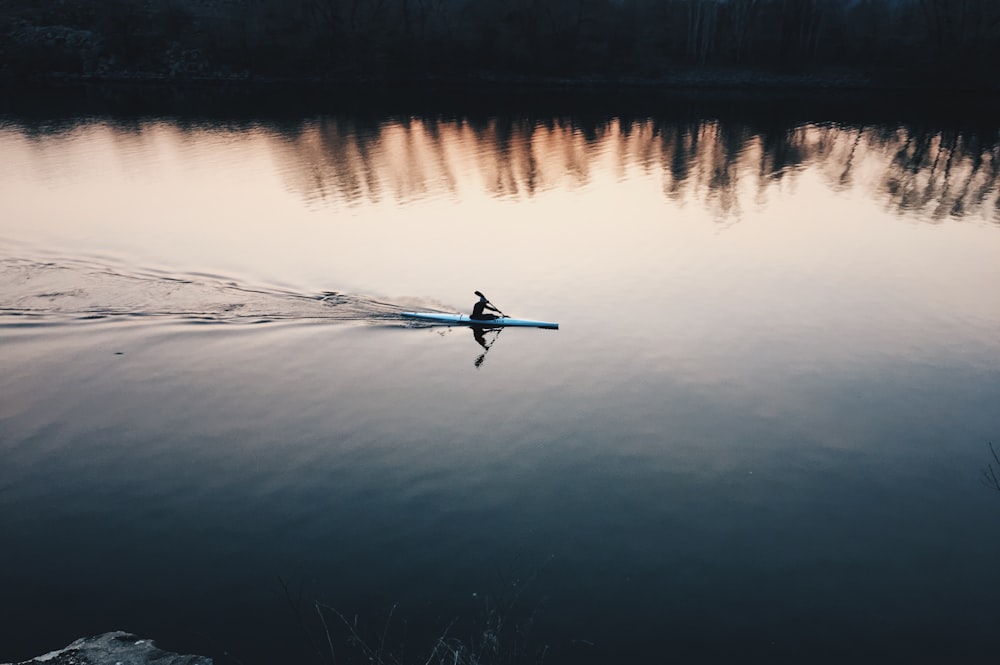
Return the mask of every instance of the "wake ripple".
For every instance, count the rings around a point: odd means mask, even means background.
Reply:
[[[362,296],[329,291],[316,294],[252,287],[210,275],[167,275],[154,272],[126,272],[111,266],[79,261],[51,262],[9,258],[0,260],[0,315],[23,317],[89,319],[116,317],[165,317],[223,323],[263,323],[276,321],[315,320],[379,322],[404,322],[398,313],[410,307]]]

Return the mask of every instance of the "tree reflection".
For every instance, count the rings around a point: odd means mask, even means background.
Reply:
[[[319,115],[303,122],[269,125],[261,120],[245,126],[158,121],[145,123],[130,117],[109,126],[123,155],[152,136],[171,135],[180,145],[202,132],[246,132],[264,136],[288,187],[313,205],[350,205],[484,194],[498,198],[533,199],[554,188],[581,189],[635,176],[658,177],[664,197],[679,204],[703,206],[718,222],[737,223],[749,208],[765,200],[770,190],[807,172],[819,173],[828,187],[841,193],[861,189],[889,210],[933,222],[969,216],[1000,221],[997,180],[1000,175],[1000,137],[995,126],[964,127],[876,122],[809,122],[770,117],[766,111],[756,116],[715,117],[680,107],[669,114],[624,116],[607,114],[385,115],[370,113]],[[41,128],[30,125],[23,130],[40,158],[51,152],[51,142],[73,134],[64,125],[50,123]]]
[[[914,213],[932,221],[973,215],[995,220],[998,210],[997,182],[1000,171],[1000,149],[995,132],[881,125],[752,123],[717,119],[677,120],[611,117],[585,120],[571,117],[536,118],[518,116],[483,118],[392,118],[364,127],[333,117],[308,124],[278,152],[290,186],[310,201],[354,203],[362,199],[375,202],[387,195],[401,203],[423,197],[458,195],[469,186],[497,197],[530,199],[555,186],[581,188],[592,184],[598,171],[620,180],[630,171],[661,174],[663,196],[680,203],[697,202],[722,222],[739,221],[748,202],[762,200],[768,189],[809,169],[819,170],[830,188],[844,192],[860,186],[898,213]]]
[[[936,221],[951,217],[960,217],[993,207],[995,214],[997,204],[996,189],[1000,151],[996,142],[985,145],[978,135],[953,131],[913,130],[898,145],[892,147],[890,168],[886,170],[882,184],[891,204],[898,209],[919,211]]]

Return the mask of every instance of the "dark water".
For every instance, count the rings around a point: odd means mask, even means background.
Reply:
[[[225,663],[469,662],[504,663],[718,662],[993,662],[999,652],[1000,493],[983,482],[1000,423],[998,147],[996,127],[882,111],[877,118],[783,99],[742,104],[691,99],[654,109],[537,110],[401,112],[339,107],[225,115],[150,109],[111,112],[72,99],[50,117],[24,108],[8,112],[0,131],[0,660],[15,661],[58,648],[83,635],[122,629]],[[415,326],[398,315],[403,309],[468,310],[480,288],[510,314],[560,322],[560,330],[507,329],[486,334],[483,347],[468,329]]]

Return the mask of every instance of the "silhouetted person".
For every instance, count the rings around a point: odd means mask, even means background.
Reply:
[[[479,301],[475,303],[472,313],[470,316],[471,319],[482,320],[493,320],[499,318],[494,314],[487,314],[483,311],[487,309],[500,314],[501,312],[497,308],[493,307],[481,292],[475,290],[475,294],[479,296]]]

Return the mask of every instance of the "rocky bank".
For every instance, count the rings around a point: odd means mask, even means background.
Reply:
[[[181,655],[164,651],[156,647],[152,641],[126,632],[118,631],[79,639],[62,649],[39,656],[33,659],[9,665],[212,665],[212,659],[194,655]]]

